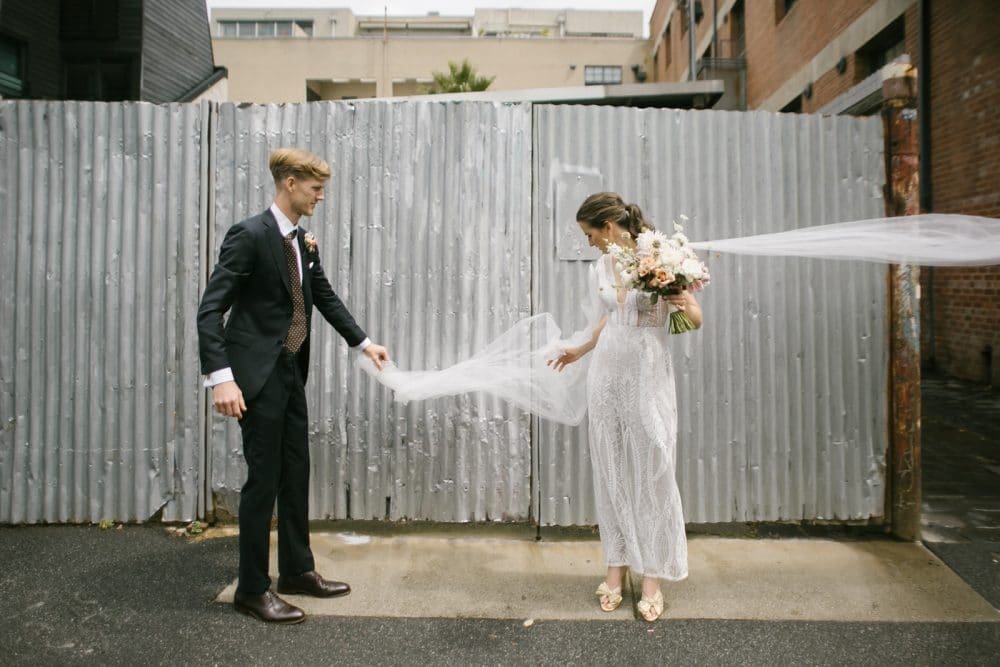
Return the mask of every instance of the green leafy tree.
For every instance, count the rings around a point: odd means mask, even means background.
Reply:
[[[432,94],[441,93],[451,93],[484,91],[491,85],[495,77],[479,76],[467,59],[463,59],[461,64],[449,61],[449,72],[432,72],[435,84],[427,91]]]

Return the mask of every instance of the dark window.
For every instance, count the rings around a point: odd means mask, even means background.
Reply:
[[[732,20],[730,31],[731,43],[729,55],[722,57],[741,58],[745,57],[746,47],[745,32],[744,4],[743,0],[738,0],[729,15]]]
[[[905,16],[900,16],[871,39],[856,52],[858,63],[858,71],[857,76],[859,80],[878,71],[885,65],[901,56],[905,53]]]
[[[223,37],[236,37],[238,33],[237,26],[237,22],[233,21],[219,21],[219,34]]]
[[[69,41],[114,41],[118,39],[119,31],[119,0],[60,0],[60,38]]]
[[[591,66],[589,65],[585,67],[585,85],[618,84],[622,83],[622,66]]]
[[[672,59],[672,23],[667,26],[661,46],[661,50],[663,54],[664,69],[668,69],[670,67]]]
[[[276,34],[279,36],[292,36],[292,21],[278,21],[276,24]]]
[[[9,38],[0,36],[0,97],[20,97],[26,93],[26,87],[24,73],[24,48],[22,44]]]
[[[802,95],[799,95],[785,106],[780,111],[784,113],[802,113],[802,101],[803,103]]]
[[[129,59],[108,59],[86,62],[74,62],[66,64],[66,99],[77,100],[122,101],[136,98],[137,94],[135,61]]]
[[[796,0],[775,0],[775,21],[780,23],[791,10],[796,3]]]
[[[252,21],[238,21],[238,37],[252,37],[256,36],[256,22]]]
[[[312,37],[313,35],[313,21],[309,20],[310,21],[295,21],[296,33],[300,33],[305,36]]]
[[[275,24],[272,22],[260,22],[257,27],[257,36],[262,37],[272,37],[275,33]]]

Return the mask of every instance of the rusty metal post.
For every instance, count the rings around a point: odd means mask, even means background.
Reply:
[[[891,265],[889,271],[890,313],[890,370],[889,379],[890,439],[888,469],[889,515],[891,531],[898,538],[910,541],[920,540],[921,530],[921,477],[919,265]],[[919,179],[918,122],[916,106],[916,69],[909,66],[890,65],[883,68],[883,117],[885,142],[886,183],[885,190],[886,212],[888,216],[919,214]]]

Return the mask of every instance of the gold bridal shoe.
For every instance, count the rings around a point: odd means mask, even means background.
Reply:
[[[637,608],[644,619],[649,622],[653,622],[657,620],[663,612],[664,606],[664,599],[661,591],[657,591],[655,595],[651,598],[642,597],[638,603]]]
[[[611,590],[608,586],[606,582],[602,582],[595,593],[600,597],[600,604],[602,611],[609,612],[615,611],[621,605],[623,598],[621,594],[621,585]]]

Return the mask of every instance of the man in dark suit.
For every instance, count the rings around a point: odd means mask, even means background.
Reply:
[[[239,419],[249,476],[241,491],[239,511],[239,578],[233,606],[238,610],[267,622],[296,623],[304,620],[304,613],[271,592],[268,574],[270,523],[276,499],[278,510],[278,593],[328,597],[349,593],[348,584],[323,579],[316,571],[309,543],[308,520],[309,454],[307,436],[307,409],[304,389],[309,363],[310,321],[313,305],[353,349],[370,357],[379,369],[390,359],[386,349],[370,341],[333,290],[322,269],[315,239],[298,226],[301,216],[309,216],[324,197],[324,186],[331,173],[325,160],[300,149],[279,149],[270,156],[270,168],[276,184],[275,201],[267,211],[231,226],[222,244],[219,259],[209,280],[198,313],[199,344],[202,370],[218,413]],[[223,315],[231,312],[225,325]]]

